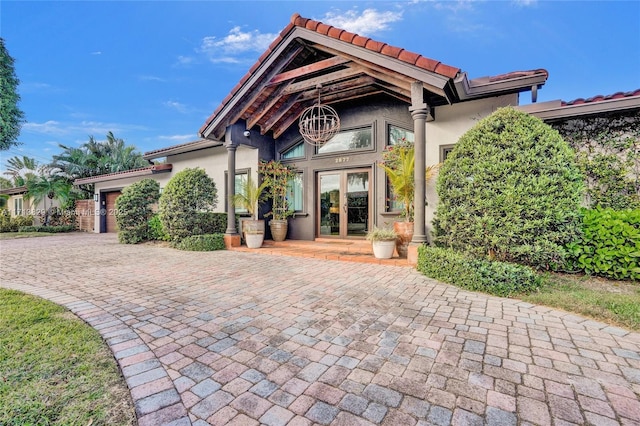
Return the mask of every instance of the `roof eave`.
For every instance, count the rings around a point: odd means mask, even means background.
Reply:
[[[160,164],[135,170],[106,174],[84,178],[74,179],[74,185],[90,184],[100,182],[143,176],[170,172],[172,169],[172,164]]]
[[[545,121],[551,121],[568,118],[627,110],[640,109],[640,96],[605,100],[595,102],[578,104],[574,105],[566,105],[562,106],[560,101],[554,101],[541,104],[533,104],[520,107],[520,109]]]
[[[147,160],[151,160],[165,157],[169,155],[173,155],[185,153],[199,150],[209,148],[220,146],[223,144],[221,141],[209,139],[205,139],[207,140],[202,140],[195,143],[192,142],[177,146],[159,150],[146,152],[142,157]]]
[[[461,101],[484,98],[494,96],[511,93],[518,93],[528,91],[534,87],[539,88],[546,83],[547,75],[543,74],[537,74],[519,77],[498,81],[491,81],[484,83],[478,83],[473,80],[469,81],[466,73],[462,73],[455,81],[455,86]]]

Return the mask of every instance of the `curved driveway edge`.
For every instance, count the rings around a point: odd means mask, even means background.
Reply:
[[[66,306],[100,332],[112,349],[131,390],[140,424],[345,425],[516,424],[555,425],[565,424],[640,425],[640,335],[557,310],[464,291],[427,278],[407,268],[233,252],[181,252],[157,246],[121,246],[112,235],[74,234],[37,238],[0,241],[0,285],[38,295]]]

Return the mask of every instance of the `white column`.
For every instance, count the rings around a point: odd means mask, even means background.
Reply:
[[[231,201],[235,193],[236,148],[238,147],[231,143],[225,145],[228,156],[227,179],[227,225],[226,234],[231,235],[237,235],[238,233],[236,228],[235,213],[235,207]]]

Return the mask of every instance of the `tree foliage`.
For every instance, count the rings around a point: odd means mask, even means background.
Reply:
[[[116,222],[119,229],[118,238],[121,243],[129,244],[133,244],[151,239],[150,232],[149,221],[154,214],[152,207],[158,200],[160,196],[160,187],[158,182],[152,179],[148,178],[132,184],[124,188],[121,195],[117,198],[115,203],[116,213]]]
[[[24,113],[19,109],[18,105],[20,98],[17,89],[19,81],[15,73],[14,64],[14,60],[9,54],[6,48],[4,39],[0,37],[0,150],[7,150],[12,146],[19,145],[17,139],[20,133],[21,126],[24,121]]]
[[[40,165],[38,161],[33,158],[26,156],[15,156],[8,159],[5,166],[6,170],[3,174],[9,176],[13,187],[18,187],[27,185],[28,182],[35,179],[45,171],[45,168]]]
[[[59,146],[64,150],[61,154],[53,156],[52,167],[71,179],[76,179],[136,169],[148,166],[149,162],[143,158],[142,154],[136,150],[135,146],[126,144],[124,140],[114,136],[112,132],[108,132],[104,141],[98,141],[91,135],[89,141],[79,147]],[[93,184],[80,187],[90,197],[93,192]]]
[[[174,242],[189,236],[203,234],[202,225],[199,213],[213,210],[217,204],[217,190],[214,182],[202,168],[187,168],[176,174],[167,184],[159,200],[159,216],[166,231]]]
[[[563,264],[565,255],[563,246],[579,237],[579,209],[582,198],[584,178],[576,164],[574,152],[557,132],[537,118],[510,108],[503,108],[479,122],[462,137],[442,167],[437,183],[439,202],[434,223],[437,244],[466,252],[476,256],[525,264],[540,268]]]
[[[27,189],[26,198],[33,200],[35,206],[44,200],[44,215],[43,226],[49,226],[50,211],[54,199],[58,199],[63,205],[72,197],[72,186],[66,178],[60,176],[44,173],[27,182]],[[48,205],[46,200],[49,200]]]

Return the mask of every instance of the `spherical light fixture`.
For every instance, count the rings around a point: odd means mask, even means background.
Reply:
[[[318,103],[305,109],[302,113],[299,120],[299,130],[305,141],[310,144],[316,146],[321,146],[339,132],[340,128],[340,120],[336,111],[331,106],[320,104],[320,87],[318,87]]]

